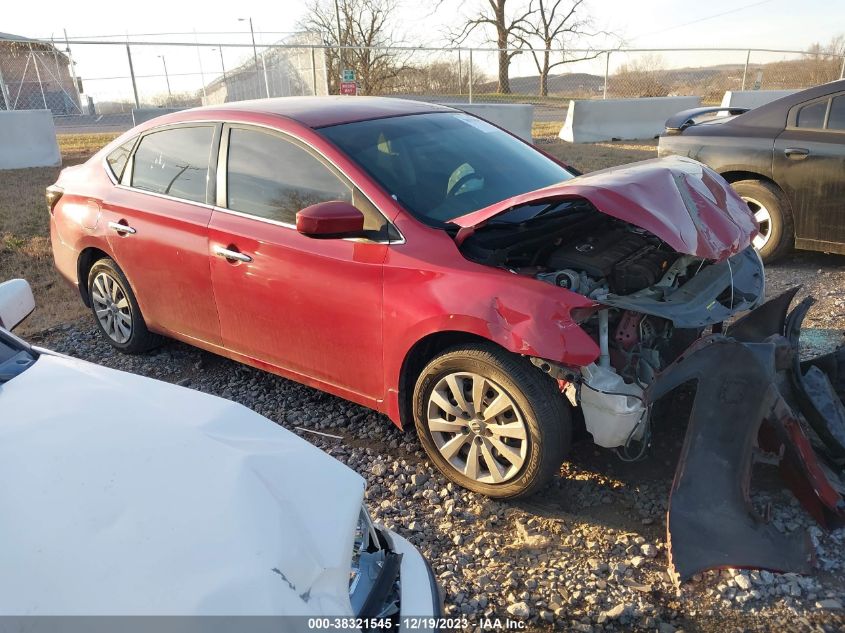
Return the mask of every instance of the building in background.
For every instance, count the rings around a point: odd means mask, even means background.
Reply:
[[[79,94],[82,90],[74,78],[70,60],[67,54],[61,51],[51,43],[0,32],[0,110],[50,109],[54,115],[80,114],[82,110]]]
[[[323,96],[328,94],[325,54],[319,35],[312,33],[298,33],[281,40],[275,45],[265,48],[257,53],[257,64],[252,54],[238,67],[224,71],[222,75],[206,86],[202,101],[205,106],[256,98],[312,95]]]

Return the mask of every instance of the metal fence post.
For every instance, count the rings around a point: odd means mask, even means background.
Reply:
[[[458,52],[458,71],[459,79],[458,94],[462,96],[462,86],[463,76],[462,67],[461,50],[459,47]]]
[[[747,75],[750,61],[751,50],[750,48],[747,52],[746,60],[743,73],[741,90],[745,91]]]
[[[270,96],[270,90],[268,80],[267,70],[266,63],[266,56],[267,50],[266,52],[266,48],[261,58],[263,70],[263,73],[266,97],[269,98]]]
[[[311,46],[310,52],[311,60],[312,82],[312,94],[317,97],[317,77],[316,62],[315,47]]]
[[[63,29],[69,66],[73,83],[74,90],[77,96],[77,101],[82,112],[82,102],[77,77],[75,71],[75,65],[69,43],[66,29]]]
[[[473,51],[470,47],[469,52],[469,77],[468,96],[469,104],[473,104],[473,86],[474,80],[473,57]]]
[[[126,49],[131,80],[136,108],[140,110],[140,105],[137,88],[136,81],[132,59],[130,48],[129,44],[127,44]]]
[[[843,61],[840,72],[840,79],[841,79],[845,78],[845,55],[843,55]]]
[[[0,68],[0,99],[3,102],[4,110],[11,110],[9,99],[9,93],[2,72],[2,68]]]
[[[38,66],[38,59],[34,52],[33,47],[31,42],[29,45],[30,51],[33,61],[35,67],[36,75],[42,97],[42,100],[45,110],[49,110],[46,102],[46,98],[42,81],[41,82],[40,72]]]
[[[606,58],[604,78],[603,93],[603,99],[607,99],[608,87],[609,66],[609,62],[611,53],[608,49],[606,52]]]
[[[200,74],[201,78],[202,91],[203,99],[207,101],[206,83],[204,75],[204,72],[199,44],[196,29],[194,29],[194,39],[197,44],[196,48]],[[202,105],[207,105],[204,101]]]

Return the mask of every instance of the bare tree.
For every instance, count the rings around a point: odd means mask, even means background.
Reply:
[[[460,27],[449,32],[448,37],[455,44],[462,45],[472,33],[479,29],[484,30],[488,36],[488,40],[496,45],[498,49],[498,93],[510,94],[509,68],[512,58],[520,52],[524,42],[521,36],[522,29],[528,28],[528,20],[534,9],[516,0],[478,0],[478,11],[470,17],[462,18]],[[506,9],[515,6],[519,8],[511,12]]]
[[[548,96],[548,76],[553,69],[564,64],[592,59],[602,54],[602,50],[582,52],[575,56],[571,56],[566,53],[566,46],[574,48],[588,40],[602,35],[616,37],[606,31],[594,31],[591,17],[585,13],[584,0],[533,0],[529,6],[533,19],[524,21],[517,29],[516,37],[530,50],[539,74],[539,96]],[[560,49],[560,58],[552,61],[552,49]]]
[[[662,56],[658,54],[647,54],[621,65],[613,75],[613,84],[617,86],[616,91],[617,96],[626,97],[648,97],[665,96],[669,93],[665,81],[666,77],[665,62]]]
[[[338,93],[342,69],[353,69],[362,92],[366,94],[378,94],[405,69],[407,55],[389,49],[402,41],[396,32],[393,20],[397,7],[397,0],[312,0],[307,7],[306,17],[300,23],[301,28],[320,34],[326,47],[326,63],[330,70],[329,85],[330,92]]]

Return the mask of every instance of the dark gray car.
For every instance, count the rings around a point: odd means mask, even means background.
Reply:
[[[706,115],[727,109],[719,107],[694,109],[679,113],[667,121],[666,130],[659,140],[659,156],[680,155],[690,157],[708,165],[728,180],[753,211],[760,225],[760,234],[754,242],[764,260],[770,263],[794,247],[845,254],[845,80],[839,80],[790,95],[751,110],[731,109],[727,115],[702,120]]]

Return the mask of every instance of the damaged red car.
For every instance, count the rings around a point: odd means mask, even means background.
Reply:
[[[106,340],[124,352],[143,352],[167,336],[304,383],[381,411],[402,428],[414,425],[430,459],[453,482],[495,498],[510,498],[534,492],[556,473],[570,446],[573,426],[580,419],[596,443],[633,458],[645,452],[650,435],[650,405],[683,376],[694,381],[707,356],[733,342],[721,324],[764,303],[764,268],[751,243],[758,228],[747,206],[715,172],[688,158],[661,159],[583,175],[484,120],[443,106],[379,98],[287,98],[207,107],[166,115],[128,131],[81,166],[66,168],[47,194],[56,267],[78,289]],[[723,437],[749,438],[747,463],[761,419],[743,426],[735,419]],[[741,346],[755,359],[780,328]],[[741,403],[741,388],[729,385],[715,397]],[[778,426],[770,435],[773,451],[783,439]],[[777,357],[780,368],[789,354],[780,346]],[[774,368],[759,381],[774,381]],[[777,318],[763,325],[777,329]]]

